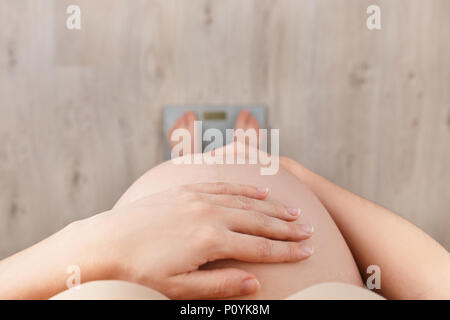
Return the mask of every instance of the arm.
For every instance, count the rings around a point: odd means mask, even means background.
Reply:
[[[424,232],[404,219],[388,210],[356,195],[334,184],[304,167],[293,160],[284,157],[280,161],[281,165],[302,180],[316,195],[327,209],[345,238],[356,260],[362,275],[367,277],[366,270],[369,265],[378,265],[381,270],[381,288],[378,292],[388,298],[393,299],[450,299],[450,257],[449,252]]]
[[[242,185],[221,183],[205,183],[179,187],[145,197],[129,204],[74,223],[40,243],[0,262],[0,299],[46,299],[66,289],[66,282],[70,275],[66,273],[68,266],[78,266],[81,272],[81,282],[113,279],[138,283],[154,289],[170,298],[196,299],[201,298],[220,298],[252,294],[260,288],[255,276],[241,269],[227,268],[212,270],[199,270],[200,266],[211,261],[226,259],[265,263],[298,261],[309,257],[311,253],[299,242],[310,237],[299,224],[293,223],[298,217],[288,213],[282,204],[264,201],[268,194],[268,189]],[[271,248],[269,252],[254,248]]]
[[[92,229],[93,225],[86,220],[73,223],[46,239],[10,257],[0,261],[0,299],[46,299],[67,289],[66,282],[70,275],[67,269],[70,265],[80,267],[82,281],[87,282],[102,279],[113,279],[118,271],[114,261],[108,260],[109,256],[92,255],[93,252],[99,252],[95,246],[96,240],[96,234]]]

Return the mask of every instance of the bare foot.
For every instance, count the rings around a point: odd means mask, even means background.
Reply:
[[[256,131],[257,142],[250,140],[252,139],[246,138],[245,143],[251,145],[255,147],[259,146],[260,133],[259,132],[260,126],[258,122],[248,110],[242,110],[239,114],[237,118],[235,126],[235,130],[238,129],[242,129],[245,131],[249,130],[247,129],[252,129]]]
[[[188,111],[181,117],[180,117],[169,132],[168,138],[169,144],[171,150],[176,145],[180,143],[180,141],[172,141],[171,138],[173,132],[177,129],[185,129],[189,131],[191,139],[190,143],[191,147],[191,152],[189,153],[194,153],[196,144],[198,146],[199,142],[198,141],[194,141],[194,123],[197,119],[196,114],[192,111]],[[186,154],[182,150],[178,156],[182,156]],[[200,149],[198,150],[201,150],[201,146]]]

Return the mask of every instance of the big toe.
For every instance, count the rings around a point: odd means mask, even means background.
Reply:
[[[249,111],[247,110],[242,110],[239,114],[236,121],[235,128],[246,128],[249,120],[249,118],[251,115]]]
[[[194,112],[190,110],[191,111],[187,111],[184,115],[185,118],[188,123],[193,122],[196,120],[197,120],[197,116],[196,116],[195,112]]]

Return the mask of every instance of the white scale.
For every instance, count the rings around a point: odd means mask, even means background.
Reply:
[[[224,137],[226,137],[226,129],[233,129],[238,115],[243,109],[250,111],[251,113],[259,123],[262,129],[266,128],[266,109],[262,106],[168,106],[164,108],[163,115],[164,146],[165,150],[165,159],[170,160],[170,151],[168,141],[168,135],[169,131],[174,125],[178,119],[184,115],[184,113],[190,110],[196,114],[198,120],[202,122],[202,133],[211,128],[215,128],[221,131]],[[206,147],[204,144],[202,150]]]

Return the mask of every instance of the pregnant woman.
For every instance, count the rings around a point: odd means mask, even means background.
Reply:
[[[260,165],[177,165],[168,161],[148,171],[125,193],[112,210],[72,224],[39,244],[0,262],[0,298],[48,298],[60,292],[56,298],[134,298],[159,299],[167,297],[176,299],[219,298],[272,299],[343,298],[376,299],[381,297],[402,299],[450,298],[450,255],[444,248],[418,228],[391,212],[336,186],[290,159],[282,158],[280,171],[274,176],[260,176]],[[67,266],[78,265],[83,286],[66,291]],[[375,267],[377,281],[376,294],[362,287],[369,266]],[[235,127],[245,129],[257,129],[258,125],[248,112],[242,112]],[[175,127],[192,130],[195,114],[187,112]],[[226,147],[226,152],[235,152],[233,144]]]

